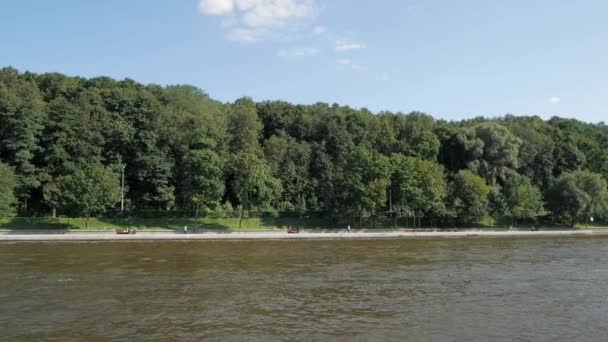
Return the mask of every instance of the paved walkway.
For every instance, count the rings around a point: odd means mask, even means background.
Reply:
[[[329,239],[365,239],[410,238],[458,238],[499,237],[553,237],[576,236],[608,236],[608,230],[578,230],[556,231],[548,230],[546,231],[474,231],[440,232],[386,231],[373,232],[368,231],[364,232],[359,231],[347,232],[304,232],[297,234],[289,234],[282,231],[270,232],[266,231],[262,232],[208,232],[202,233],[150,232],[142,231],[129,235],[120,235],[112,231],[76,232],[37,232],[15,231],[0,231],[0,241],[104,241],[183,240],[264,240]]]

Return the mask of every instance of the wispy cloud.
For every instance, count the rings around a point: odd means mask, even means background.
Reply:
[[[282,57],[307,57],[314,56],[320,54],[320,50],[316,48],[292,48],[288,49],[282,49],[278,51],[277,56]]]
[[[548,99],[549,103],[553,104],[557,104],[561,103],[562,99],[560,97],[554,96]]]
[[[227,38],[238,42],[251,43],[260,41],[289,31],[296,27],[300,21],[313,17],[317,8],[315,0],[199,0],[199,10],[203,15],[220,16],[225,17],[221,25],[225,32]]]
[[[348,59],[338,59],[336,62],[338,65],[357,71],[365,70],[366,69],[362,66],[353,62],[352,60]]]
[[[367,48],[364,44],[354,41],[343,39],[337,39],[335,43],[335,50],[338,51],[344,51],[357,50]]]

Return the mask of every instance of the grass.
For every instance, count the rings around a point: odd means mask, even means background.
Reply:
[[[0,218],[0,229],[19,230],[60,230],[64,229],[79,230],[112,230],[124,228],[135,228],[139,230],[182,230],[186,225],[189,229],[226,230],[239,230],[239,218],[202,218],[198,219],[188,218],[142,218],[138,217],[116,218],[90,218],[87,226],[85,218],[64,218],[36,217],[32,218],[22,217],[12,217],[10,218]],[[291,218],[254,218],[244,218],[241,230],[264,230],[285,229],[288,225],[306,228],[327,227],[327,222],[317,219]]]
[[[138,230],[163,230],[170,231],[174,230],[181,231],[186,226],[190,229],[220,230],[231,231],[239,230],[239,218],[233,218],[147,218],[137,217],[115,218],[89,218],[88,228],[84,218],[16,217],[10,218],[0,218],[0,229],[17,230],[112,230],[126,228],[134,228]],[[243,219],[242,230],[269,230],[284,229],[288,226],[294,226],[307,229],[316,228],[336,228],[336,224],[331,221],[318,218],[274,217],[254,217]],[[497,222],[490,217],[481,222],[483,228],[495,229],[510,227],[503,222]],[[576,225],[577,229],[597,229],[608,228],[606,223],[596,223],[588,227],[584,224]],[[567,229],[567,227],[541,224],[534,224],[538,227],[558,229]],[[379,222],[375,227],[387,229],[393,228],[391,224],[386,222]],[[521,229],[528,229],[533,225],[527,224],[514,224],[512,228]]]
[[[579,229],[606,229],[608,228],[608,224],[606,223],[596,222],[594,223],[590,223],[589,225],[585,224],[577,224],[575,227]]]

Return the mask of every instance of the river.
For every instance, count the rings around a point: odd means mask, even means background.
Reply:
[[[460,239],[417,240],[229,241],[66,243],[0,243],[0,335],[10,341],[67,341],[71,340],[158,341],[511,341],[602,341],[608,334],[608,238]]]

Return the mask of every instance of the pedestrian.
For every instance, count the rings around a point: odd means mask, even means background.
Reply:
[[[350,233],[351,232],[351,228],[349,224],[347,227],[347,231]]]

